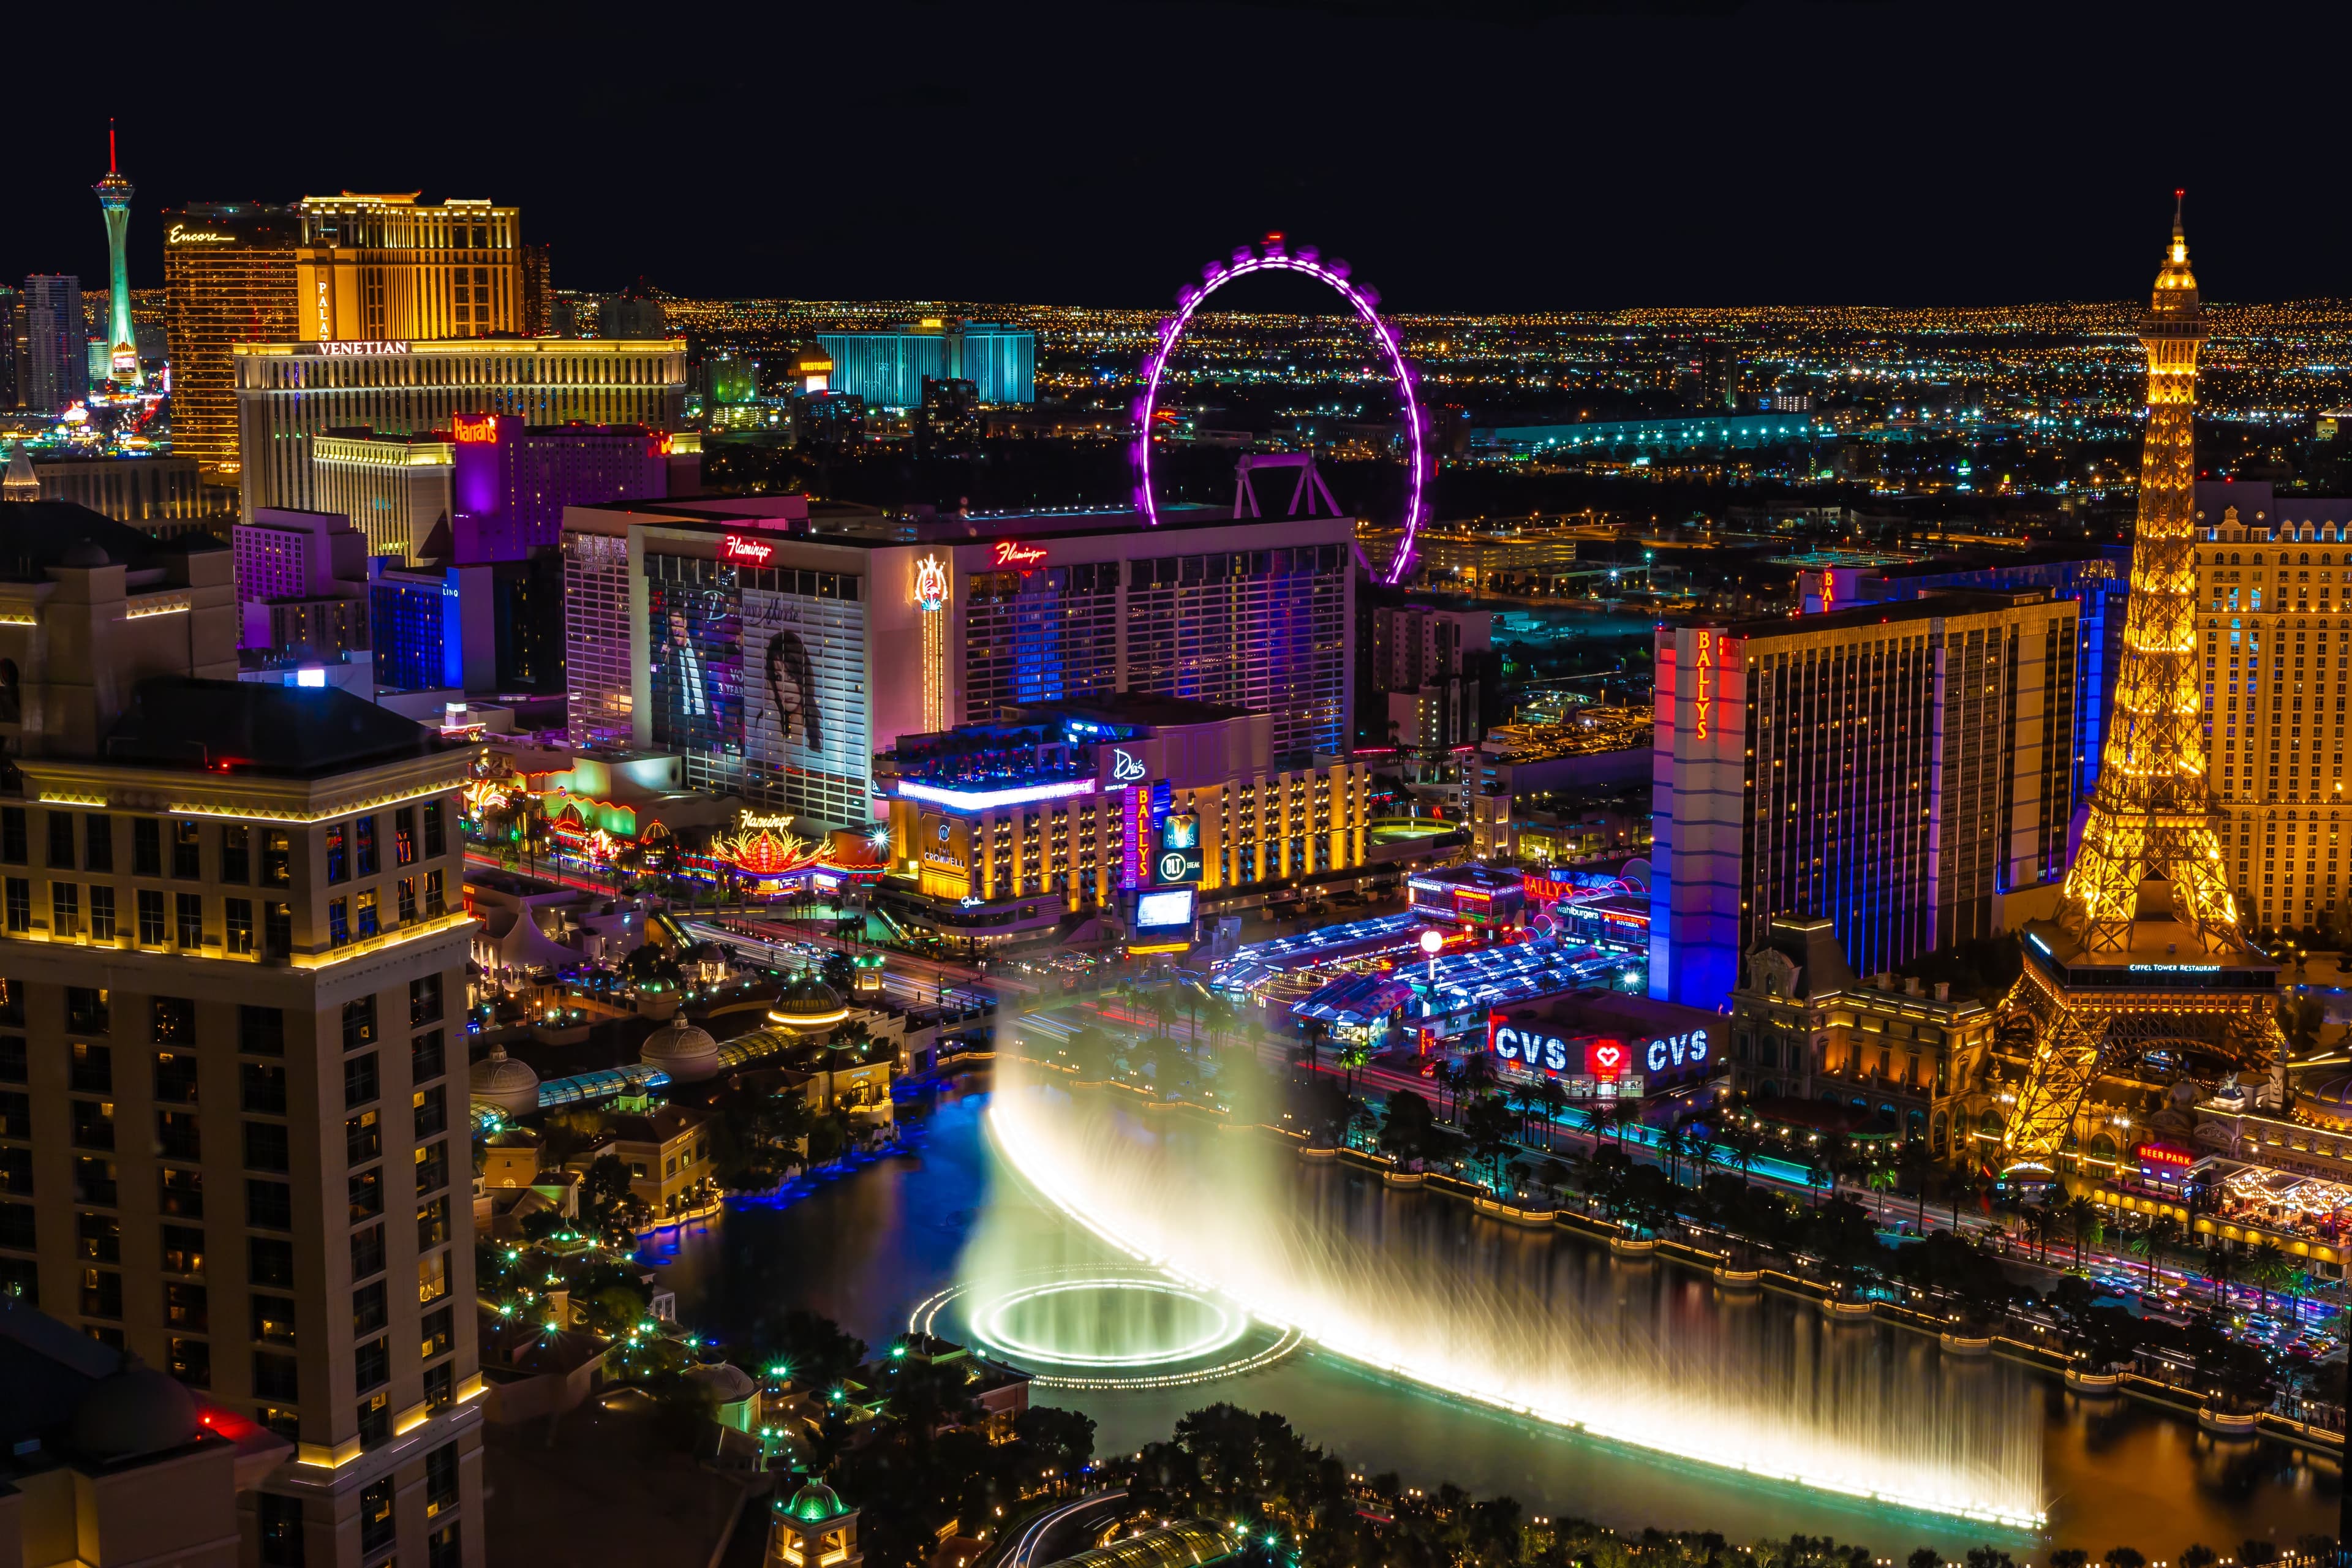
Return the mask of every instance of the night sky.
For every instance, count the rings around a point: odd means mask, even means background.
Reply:
[[[2343,7],[1984,3],[1582,5],[1538,0],[1098,0],[1078,5],[723,0],[716,5],[552,6],[510,20],[486,5],[176,6],[175,20],[99,13],[47,53],[11,47],[9,220],[0,226],[0,278],[65,269],[100,288],[106,256],[95,198],[109,107],[119,112],[134,206],[133,284],[161,284],[160,207],[183,201],[409,189],[520,205],[526,237],[552,242],[558,288],[611,289],[640,277],[680,295],[969,300],[1159,306],[1208,258],[1276,228],[1346,258],[1399,310],[1567,309],[1651,304],[1989,303],[2143,295],[2154,274],[2176,184],[2187,186],[2192,256],[2209,300],[2267,300],[2351,292],[2338,69],[2352,26]],[[1289,303],[1277,282],[1255,279],[1234,308]]]

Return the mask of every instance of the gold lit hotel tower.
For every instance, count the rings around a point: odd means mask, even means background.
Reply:
[[[2204,761],[2202,679],[2197,665],[2193,419],[2197,356],[2206,333],[2177,207],[2173,235],[2139,333],[2149,356],[2148,410],[2123,653],[2100,777],[2077,855],[2061,891],[2057,921],[2027,925],[2023,973],[2004,1007],[2008,1028],[2029,1037],[2026,1078],[2002,1131],[2000,1168],[2051,1164],[2105,1077],[2155,1079],[2270,1066],[2283,1043],[2273,1018],[2277,966],[2243,941],[2229,888]]]

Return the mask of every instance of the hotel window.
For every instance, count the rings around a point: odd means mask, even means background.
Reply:
[[[372,1050],[346,1059],[344,1066],[346,1108],[354,1108],[373,1101],[380,1097],[380,1076],[378,1055]]]
[[[133,859],[133,875],[144,877],[160,877],[162,873],[161,826],[155,818],[142,817],[133,819],[134,855]]]
[[[183,819],[173,821],[173,865],[172,875],[175,879],[197,879],[201,878],[200,825],[194,821]]]
[[[256,1293],[250,1297],[249,1321],[251,1339],[264,1343],[290,1346],[296,1342],[295,1302],[289,1299]]]
[[[356,875],[365,877],[376,874],[379,868],[375,828],[375,818],[372,816],[364,816],[354,819],[354,842],[356,860]]]
[[[110,887],[94,884],[89,889],[89,935],[94,942],[112,942],[116,940],[115,890]]]
[[[402,878],[396,885],[397,898],[397,918],[402,924],[414,922],[417,917],[416,903],[416,878]]]
[[[0,859],[11,864],[26,864],[28,860],[26,816],[25,808],[20,806],[0,807]]]
[[[136,893],[137,926],[137,942],[143,946],[161,946],[164,943],[166,928],[163,895],[160,890],[140,889]]]
[[[378,891],[373,889],[360,891],[356,896],[357,936],[363,939],[378,934]]]
[[[443,816],[443,805],[439,800],[426,802],[423,807],[425,853],[427,858],[437,858],[445,853]]]
[[[185,893],[175,894],[175,922],[177,944],[188,951],[203,946],[203,902],[200,895]]]
[[[290,886],[290,837],[282,830],[264,830],[261,861],[262,881],[266,886]]]
[[[292,1229],[290,1185],[285,1183],[248,1178],[246,1184],[247,1224],[252,1228],[277,1230]],[[292,1305],[289,1301],[285,1308],[290,1319]]]
[[[282,957],[290,953],[292,943],[292,926],[290,906],[283,901],[268,901],[263,904],[263,952],[267,956]]]
[[[250,954],[253,949],[252,902],[248,900],[232,898],[225,900],[226,952],[236,954]]]
[[[329,931],[331,945],[339,947],[347,943],[350,940],[347,900],[338,899],[329,902]]]
[[[439,917],[445,913],[444,872],[436,868],[425,873],[425,912],[428,918]]]
[[[250,881],[250,868],[252,829],[244,824],[231,824],[223,826],[220,874],[222,882],[243,885]]]
[[[50,868],[71,869],[75,868],[75,840],[72,814],[55,810],[47,813],[47,864]]]
[[[90,814],[84,817],[84,855],[87,869],[94,871],[111,871],[114,868],[112,850],[113,844],[110,816],[101,814]]]
[[[403,807],[394,815],[394,836],[395,865],[404,867],[413,864],[416,858],[415,815],[414,807]]]
[[[103,1036],[110,1031],[110,993],[108,989],[68,986],[66,993],[68,1030],[71,1033]],[[107,1054],[104,1047],[78,1047],[75,1053],[79,1064],[85,1050],[98,1053],[101,1058]],[[77,1080],[72,1087],[85,1087]]]
[[[52,936],[61,938],[76,935],[80,930],[79,889],[77,885],[68,882],[52,882]]]
[[[5,880],[5,924],[9,932],[29,932],[31,926],[31,885],[28,879],[8,877]]]
[[[348,881],[350,875],[348,843],[349,826],[342,823],[332,823],[325,828],[326,859],[326,879],[330,885]]]
[[[374,1043],[376,1037],[375,998],[371,994],[345,1003],[342,1011],[342,1046],[346,1052]]]
[[[258,1062],[239,1063],[240,1107],[244,1111],[269,1115],[284,1115],[288,1102],[286,1071],[282,1067]]]

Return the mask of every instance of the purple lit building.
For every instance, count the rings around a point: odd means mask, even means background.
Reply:
[[[452,542],[458,563],[521,560],[534,548],[558,546],[565,506],[694,496],[699,492],[699,449],[680,450],[680,437],[636,425],[528,426],[517,416],[460,415],[453,418]]]
[[[341,513],[263,507],[256,509],[253,522],[236,524],[233,535],[235,582],[242,628],[241,647],[290,653],[299,644],[317,649],[331,644],[336,651],[367,647],[365,540]]]

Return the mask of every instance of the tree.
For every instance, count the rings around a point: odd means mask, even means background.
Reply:
[[[1475,1154],[1489,1170],[1491,1182],[1498,1193],[1502,1190],[1501,1160],[1510,1148],[1511,1114],[1499,1097],[1481,1095],[1471,1102],[1463,1119],[1464,1132]]]
[[[1050,1406],[1030,1406],[1015,1417],[1013,1427],[1014,1441],[1021,1446],[1026,1473],[1052,1476],[1057,1491],[1080,1473],[1093,1457],[1096,1429],[1095,1419],[1080,1412]]]
[[[2152,1293],[2156,1288],[2157,1272],[2163,1255],[2180,1236],[2180,1225],[2177,1218],[2168,1214],[2151,1215],[2130,1244],[2130,1249],[2135,1255],[2144,1257],[2147,1264],[2147,1289]]]
[[[2272,1290],[2284,1281],[2289,1265],[2283,1250],[2274,1240],[2265,1239],[2255,1247],[2246,1260],[2242,1277],[2257,1287],[2261,1311],[2269,1312],[2268,1297]]]
[[[1747,1185],[1753,1163],[1760,1152],[1760,1141],[1753,1126],[1746,1121],[1731,1121],[1717,1131],[1716,1156],[1717,1163],[1739,1172],[1743,1188]]]
[[[1148,1004],[1155,1026],[1155,1034],[1165,1038],[1169,1028],[1181,1010],[1177,998],[1169,988],[1163,986],[1153,992]]]
[[[1882,1226],[1885,1220],[1886,1194],[1896,1189],[1900,1179],[1895,1169],[1885,1165],[1876,1165],[1870,1173],[1865,1184],[1878,1195],[1878,1213]]]
[[[1380,1151],[1402,1166],[1420,1161],[1427,1151],[1433,1119],[1426,1100],[1410,1089],[1396,1089],[1388,1094],[1379,1135]]]
[[[1916,1224],[1918,1230],[1925,1235],[1924,1215],[1928,1182],[1936,1164],[1932,1152],[1924,1142],[1916,1138],[1906,1140],[1898,1152],[1895,1167],[1912,1188],[1917,1202]]]
[[[2082,1267],[2085,1244],[2095,1248],[2104,1236],[2104,1215],[2099,1206],[2085,1196],[2077,1196],[2067,1203],[2064,1211],[2074,1241],[2074,1263],[2078,1269]]]
[[[1546,1077],[1538,1087],[1538,1096],[1546,1124],[1546,1146],[1548,1150],[1557,1149],[1556,1131],[1560,1113],[1567,1108],[1568,1099],[1564,1087],[1555,1079]]]
[[[1311,1078],[1318,1070],[1318,1055],[1320,1045],[1329,1033],[1329,1026],[1322,1019],[1309,1018],[1302,1023],[1300,1046],[1297,1054],[1297,1059],[1303,1060]]]
[[[2141,1552],[2130,1546],[2117,1546],[2107,1551],[2104,1555],[2103,1560],[2108,1568],[2146,1568],[2147,1560]]]
[[[2212,1296],[2214,1310],[2219,1311],[2224,1308],[2225,1286],[2234,1272],[2236,1260],[2230,1249],[2217,1243],[2207,1247],[2201,1256],[2200,1266],[2212,1283]]]
[[[1346,1090],[1352,1097],[1357,1071],[1370,1061],[1371,1053],[1368,1045],[1363,1040],[1354,1040],[1346,1044],[1339,1053],[1337,1064],[1347,1071]]]
[[[2050,1554],[2050,1568],[2086,1568],[2088,1562],[2088,1552],[2081,1549],[2067,1548],[2055,1550]]]
[[[1943,1559],[1939,1552],[1933,1548],[1922,1547],[1914,1550],[1906,1560],[1906,1568],[1942,1568]]]

